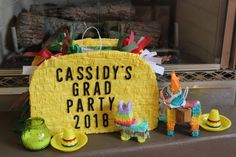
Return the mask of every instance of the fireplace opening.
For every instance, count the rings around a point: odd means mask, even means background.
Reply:
[[[152,36],[152,41],[146,49],[157,52],[157,57],[162,57],[164,65],[173,64],[220,64],[222,52],[228,0],[202,0],[198,1],[192,0],[101,0],[53,0],[49,3],[45,0],[38,1],[34,0],[11,0],[1,5],[0,42],[0,61],[2,69],[20,68],[24,65],[31,65],[33,58],[24,56],[23,53],[27,51],[38,52],[48,41],[57,31],[66,26],[70,28],[74,33],[74,39],[80,39],[83,32],[89,26],[94,26],[99,29],[102,38],[119,38],[120,32],[124,32],[128,36],[132,30],[135,35],[135,40],[139,40],[143,36],[147,35]],[[96,32],[91,31],[86,35],[89,37],[98,38]]]

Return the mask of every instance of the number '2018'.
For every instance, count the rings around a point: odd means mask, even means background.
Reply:
[[[89,114],[86,114],[84,117],[84,124],[85,128],[89,128],[91,127],[91,123],[95,123],[95,127],[98,127],[98,115],[96,114],[94,114],[91,118]],[[102,115],[103,125],[104,127],[108,127],[108,115],[109,114],[105,113]],[[80,122],[79,124],[80,119],[79,115],[75,115],[74,117],[75,123],[75,129],[79,129],[80,127]]]

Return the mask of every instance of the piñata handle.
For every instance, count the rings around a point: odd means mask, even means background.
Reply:
[[[85,35],[87,31],[91,29],[95,29],[97,32],[99,38],[100,44],[100,48],[99,49],[101,52],[102,48],[102,39],[100,35],[99,31],[96,27],[92,26],[91,26],[87,28],[82,35],[82,38],[81,47],[83,47],[83,40]]]

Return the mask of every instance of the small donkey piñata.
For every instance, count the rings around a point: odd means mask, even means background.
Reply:
[[[171,77],[171,84],[163,88],[160,92],[160,110],[159,119],[165,117],[166,115],[167,129],[167,135],[170,136],[174,136],[174,132],[175,124],[178,123],[189,123],[191,127],[191,133],[193,137],[195,137],[199,135],[199,127],[201,119],[201,106],[200,101],[194,100],[187,100],[188,89],[187,87],[183,93],[180,84],[179,79],[180,78],[175,75],[175,72],[172,72]]]
[[[132,103],[130,100],[127,105],[125,104],[123,100],[121,100],[118,106],[118,112],[116,115],[115,121],[116,125],[117,126],[121,127],[121,140],[126,141],[130,139],[132,137],[137,137],[138,142],[143,143],[149,136],[148,126],[148,122],[144,120],[137,119],[133,117],[132,107]]]

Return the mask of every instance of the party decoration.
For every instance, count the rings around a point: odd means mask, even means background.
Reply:
[[[155,52],[149,52],[146,48],[143,52],[143,49],[152,41],[152,37],[148,36],[141,37],[137,43],[135,40],[134,33],[132,30],[129,37],[126,37],[122,31],[119,38],[120,39],[101,38],[99,31],[96,27],[91,26],[86,29],[82,35],[82,39],[74,40],[73,33],[67,27],[63,27],[60,29],[53,35],[42,45],[42,49],[38,52],[25,52],[24,55],[31,56],[35,56],[31,66],[38,66],[44,61],[53,57],[57,57],[63,55],[74,53],[89,52],[97,50],[116,50],[139,54],[142,58],[146,60],[149,65],[151,66],[155,73],[163,75],[164,71],[164,68],[156,64],[156,60],[154,61],[153,57],[158,54]],[[98,39],[88,38],[84,38],[86,32],[91,29],[95,29],[99,37]]]
[[[157,65],[157,63],[155,59],[154,60],[154,56],[158,55],[157,54],[157,52],[151,52],[146,49],[140,54],[140,57],[144,59],[152,68],[155,73],[162,75],[164,74],[164,67]]]
[[[101,44],[99,39],[95,38],[85,38],[83,39],[73,40],[73,45],[76,45],[86,47],[87,49],[94,50],[99,50],[100,46],[100,44]],[[117,48],[118,43],[118,39],[106,38],[101,38],[102,46],[102,50],[113,50]]]
[[[43,119],[39,117],[32,117],[28,119],[27,119],[25,123],[25,126],[22,132],[21,137],[22,142],[25,148],[36,151],[41,150],[48,146],[50,142],[51,136],[49,131],[45,123],[44,119]]]
[[[175,72],[172,72],[171,77],[171,84],[163,88],[160,92],[160,112],[161,120],[165,120],[167,124],[167,135],[170,136],[174,136],[174,128],[176,123],[189,123],[191,126],[192,136],[198,136],[199,134],[199,126],[201,119],[201,105],[199,101],[196,101],[186,100],[187,95],[188,91],[187,87],[183,93],[182,90],[180,86],[179,78],[175,75]]]
[[[44,118],[48,127],[53,135],[62,132],[65,127],[69,125],[73,126],[77,131],[88,133],[98,133],[118,131],[118,129],[115,125],[114,121],[118,103],[122,99],[126,101],[132,100],[133,103],[134,117],[141,117],[148,121],[150,130],[157,127],[158,113],[159,104],[157,100],[159,99],[156,77],[152,69],[140,56],[135,54],[117,51],[101,51],[103,50],[85,53],[79,53],[54,57],[46,60],[34,71],[29,88],[30,94],[31,116],[40,116]]]
[[[118,112],[115,119],[116,126],[121,127],[121,140],[126,141],[130,139],[132,137],[136,137],[138,141],[138,142],[143,143],[149,137],[148,126],[148,122],[144,120],[139,120],[141,119],[134,118],[132,110],[132,103],[130,100],[127,105],[125,104],[123,100],[121,100],[118,107]]]
[[[134,39],[135,39],[134,37],[134,33],[132,30],[130,33],[130,36],[128,37],[125,36],[124,32],[121,32],[120,35],[118,43],[118,50],[123,51],[132,52],[130,53],[140,54],[142,49],[143,49],[152,41],[152,37],[150,36],[146,36],[142,37],[137,43]]]
[[[64,132],[59,133],[53,136],[52,141],[51,139],[51,144],[54,148],[64,152],[72,152],[77,150],[84,146],[87,143],[88,139],[86,135],[82,133],[76,132],[71,128],[70,127],[65,129],[64,128]]]
[[[202,117],[200,125],[203,129],[210,131],[222,131],[227,129],[231,127],[231,122],[229,118],[228,120],[228,118],[224,116],[219,114],[219,110],[215,109],[213,109],[209,112],[211,113],[203,114]]]

